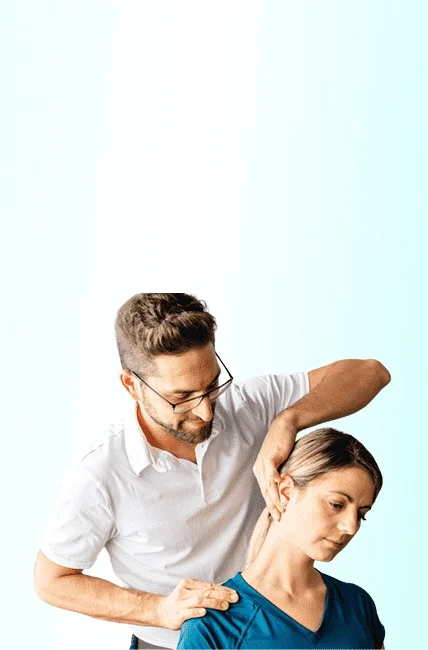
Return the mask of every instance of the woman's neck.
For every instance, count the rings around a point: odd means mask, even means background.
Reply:
[[[323,580],[314,567],[314,561],[289,541],[277,538],[273,522],[261,549],[255,560],[242,572],[242,577],[257,590],[262,592],[266,589],[272,589],[287,593],[291,597],[296,597],[311,590],[324,586]]]

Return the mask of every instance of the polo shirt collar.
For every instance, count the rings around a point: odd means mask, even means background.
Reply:
[[[139,424],[137,416],[137,402],[133,399],[132,405],[124,421],[125,433],[125,447],[129,462],[134,473],[138,475],[147,467],[153,464],[154,459],[150,451],[150,447],[147,442]]]
[[[166,471],[182,461],[168,452],[155,448],[148,443],[138,421],[137,412],[138,404],[134,399],[132,405],[124,421],[125,435],[125,447],[129,462],[132,469],[136,475],[140,475],[143,470],[150,466],[160,472]],[[224,419],[221,413],[221,408],[218,402],[215,413],[212,432],[210,438],[202,444],[206,448],[218,436],[224,425]]]

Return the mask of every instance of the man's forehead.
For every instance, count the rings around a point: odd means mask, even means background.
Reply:
[[[166,382],[170,385],[171,389],[177,390],[177,387],[182,388],[187,391],[193,389],[191,384],[195,383],[195,390],[201,381],[208,379],[208,385],[218,373],[219,367],[212,344],[208,347],[193,349],[181,354],[173,355],[160,355],[155,357],[153,365],[153,376]]]

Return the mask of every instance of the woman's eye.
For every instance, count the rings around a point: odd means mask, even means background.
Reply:
[[[359,519],[362,520],[366,521],[366,517],[363,515],[359,515]]]
[[[337,503],[329,502],[332,507],[336,509],[341,509],[343,508],[343,504],[339,503]]]

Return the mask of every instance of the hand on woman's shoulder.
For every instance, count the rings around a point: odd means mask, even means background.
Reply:
[[[208,609],[204,616],[187,620],[183,624],[177,648],[179,650],[225,648],[232,648],[236,647],[242,635],[242,631],[248,626],[249,622],[258,609],[256,605],[250,601],[238,589],[232,579],[223,584],[237,591],[239,599],[236,603],[232,603],[227,610]]]

